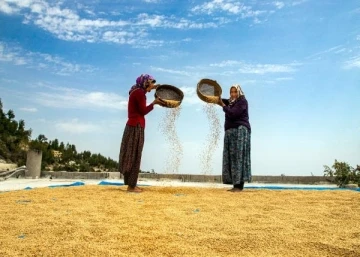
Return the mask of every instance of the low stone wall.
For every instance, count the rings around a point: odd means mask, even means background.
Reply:
[[[142,178],[158,180],[176,180],[184,182],[202,182],[221,183],[222,179],[220,175],[211,175],[213,176],[187,174],[157,174],[141,173],[139,177]]]
[[[51,176],[52,178],[69,179],[97,179],[95,180],[104,179],[108,179],[109,177],[109,173],[107,172],[74,172],[58,171],[54,172],[48,171],[42,171],[42,177],[47,177]]]
[[[331,184],[327,178],[323,176],[254,176],[252,181],[259,183],[282,183],[287,184],[285,183],[292,184]]]
[[[322,176],[253,176],[252,182],[257,183],[269,183],[294,184],[331,184],[326,177]],[[184,182],[203,182],[218,183],[222,183],[222,179],[221,175],[210,175],[206,176],[204,175],[182,174],[159,174],[139,173],[139,179],[164,180],[176,180]],[[52,176],[52,178],[77,179],[118,179],[122,178],[119,172],[67,172],[63,171],[59,172],[55,172],[43,171],[41,176],[45,177]]]
[[[259,183],[272,183],[293,184],[330,184],[326,177],[322,176],[253,176],[252,182]],[[140,178],[154,179],[159,180],[169,179],[170,180],[178,180],[184,182],[205,182],[218,183],[222,183],[222,175],[212,175],[207,176],[203,175],[178,174],[144,174],[140,174]]]

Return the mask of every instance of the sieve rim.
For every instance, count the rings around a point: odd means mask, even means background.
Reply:
[[[215,90],[216,88],[218,93],[219,91],[219,95],[215,95],[217,96],[221,96],[222,94],[222,89],[218,82],[215,80],[213,80],[208,78],[204,78],[200,80],[197,85],[197,94],[199,98],[203,101],[207,103],[215,103],[214,101],[210,99],[207,95],[202,94],[200,91],[200,85],[204,84],[205,83],[214,86]]]
[[[175,108],[181,105],[184,95],[183,91],[178,88],[178,87],[168,84],[161,84],[159,85],[158,85],[155,91],[155,92],[154,96],[157,97],[159,97],[158,96],[157,92],[162,89],[165,89],[170,90],[175,92],[180,96],[180,100],[175,100],[178,101],[179,101],[179,103],[175,105],[171,105],[171,104],[166,101],[168,100],[162,99],[165,103],[168,103],[163,107],[171,108]]]

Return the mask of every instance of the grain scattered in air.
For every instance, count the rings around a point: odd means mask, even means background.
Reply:
[[[213,156],[215,151],[218,146],[221,132],[221,126],[219,116],[216,107],[216,105],[212,104],[206,104],[202,107],[209,121],[210,129],[208,134],[206,138],[206,142],[202,152],[200,156],[201,160],[202,172],[203,174],[208,175],[212,174],[212,162]],[[218,97],[211,97],[214,98],[218,99]]]
[[[180,115],[181,107],[174,108],[166,108],[164,116],[160,124],[160,131],[165,135],[165,139],[169,145],[169,151],[167,151],[169,154],[167,158],[166,164],[165,173],[179,173],[180,163],[181,165],[181,160],[183,156],[183,150],[182,145],[178,136],[176,129],[176,121]],[[165,100],[168,102],[179,102],[172,100]]]

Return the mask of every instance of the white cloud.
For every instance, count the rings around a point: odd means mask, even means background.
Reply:
[[[251,8],[246,6],[239,2],[235,2],[228,0],[211,0],[213,1],[203,3],[202,5],[198,5],[193,8],[192,9],[193,12],[204,12],[210,14],[219,10],[219,11],[223,11],[228,12],[234,14],[238,14],[242,11],[245,10],[250,10]]]
[[[240,73],[256,74],[275,73],[284,73],[293,72],[295,71],[295,67],[294,69],[293,65],[286,65],[266,64],[254,64],[256,65],[248,64],[244,64],[246,65],[242,65],[242,66],[239,70]]]
[[[10,5],[5,1],[0,1],[0,11],[5,13],[8,14],[12,14],[18,12],[18,8],[17,8],[14,6]]]
[[[169,78],[174,81],[187,81],[187,85],[190,83],[196,85],[201,78],[219,78],[217,79],[228,81],[229,77],[233,77],[242,74],[260,75],[262,76],[266,74],[282,74],[295,73],[302,64],[295,62],[287,64],[250,64],[242,61],[230,60],[225,60],[218,63],[213,63],[208,65],[186,66],[174,69],[151,66],[151,69],[159,73],[168,73]],[[279,77],[272,80],[261,80],[265,83],[275,83],[281,81],[288,81],[294,79],[288,75],[283,77]],[[260,81],[252,79],[246,80],[246,84],[256,84]],[[190,90],[189,95],[194,95],[190,88],[185,90]]]
[[[360,68],[360,56],[356,56],[352,58],[344,63],[344,67],[345,69]]]
[[[86,13],[92,16],[96,16],[96,13],[95,15],[94,11],[88,9],[83,11],[87,12]]]
[[[101,129],[101,127],[97,125],[90,123],[83,123],[78,121],[80,120],[76,119],[72,119],[71,121],[61,121],[55,122],[55,128],[59,131],[69,133],[77,134],[94,132],[102,130]]]
[[[112,119],[97,119],[96,121],[90,120],[86,121],[78,118],[69,118],[52,120],[48,119],[41,118],[36,120],[37,123],[42,123],[42,126],[47,128],[51,130],[56,130],[57,133],[76,134],[92,133],[103,134],[109,134],[120,129],[122,129],[127,120],[128,119],[124,117],[116,120]]]
[[[19,49],[15,48],[12,49],[2,42],[0,42],[0,61],[14,63],[12,64],[19,65],[24,65],[28,62],[24,59],[26,58],[21,57],[20,54]]]
[[[107,31],[103,33],[102,39],[107,42],[112,42],[122,44],[129,43],[132,39],[134,37],[134,33],[130,33],[125,31],[121,31],[117,32],[113,31]]]
[[[182,90],[184,94],[184,98],[183,103],[186,104],[190,104],[190,105],[202,103],[197,95],[196,91],[196,87],[180,87],[180,90]]]
[[[243,80],[245,81],[241,81],[240,85],[241,83],[241,85],[250,84],[255,84],[259,82],[256,80]]]
[[[32,108],[34,107],[30,108],[28,107],[24,107],[19,109],[22,111],[29,112],[37,112],[38,111],[37,108]]]
[[[84,12],[85,13],[90,16],[96,16],[96,14],[93,8],[92,8],[80,3],[77,3],[77,9]]]
[[[228,71],[234,73],[239,72],[237,73],[254,74],[276,73],[287,73],[296,71],[295,66],[297,66],[301,65],[300,63],[284,64],[248,64],[241,61],[230,60],[226,60],[219,63],[214,63],[209,65],[212,67],[217,67],[221,68],[230,67],[235,67],[238,69],[234,71]]]
[[[155,71],[163,72],[173,74],[185,76],[191,76],[194,74],[192,73],[187,71],[181,70],[165,69],[166,68],[156,67],[151,66],[151,69]]]
[[[0,41],[0,61],[12,63],[16,65],[26,65],[27,67],[34,68],[41,70],[47,69],[56,74],[61,75],[68,75],[76,73],[85,72],[92,73],[90,72],[96,71],[94,67],[87,65],[82,65],[74,63],[66,62],[64,59],[57,56],[54,56],[47,54],[35,52],[30,52],[18,47],[12,47]]]
[[[335,50],[334,53],[337,54],[342,53],[347,51],[347,48],[340,48],[342,49]]]
[[[356,40],[360,41],[360,35],[357,35]]]
[[[161,15],[148,15],[147,13],[143,13],[138,15],[138,21],[137,25],[147,25],[151,27],[159,27],[163,25],[166,17]]]
[[[120,12],[116,11],[111,11],[110,14],[114,16],[119,16],[122,14]],[[105,14],[107,13],[101,12],[98,13],[106,15]]]
[[[241,17],[242,19],[249,18],[254,18],[254,22],[256,23],[260,23],[260,21],[257,16],[259,16],[266,13],[268,11],[254,10],[253,10],[251,6],[248,6],[240,2],[231,0],[211,0],[213,1],[206,2],[200,5],[197,5],[190,10],[194,13],[205,13],[209,15],[218,12],[224,12],[230,15],[235,15]]]
[[[285,6],[284,2],[281,2],[277,1],[273,3],[276,7],[276,8],[281,9]]]
[[[275,79],[277,80],[275,81],[289,81],[295,79],[292,77],[280,77]]]
[[[339,55],[343,58],[347,58],[348,60],[344,65],[345,68],[356,66],[356,64],[357,56],[354,56],[354,52],[355,53],[359,52],[356,50],[360,47],[353,47],[349,44],[346,48],[344,45],[337,45],[339,46],[332,47],[322,51],[318,52],[307,57],[304,59],[319,60],[320,60],[327,57],[334,57],[335,55]],[[354,58],[349,59],[352,55],[353,57]]]
[[[215,28],[222,24],[229,22],[229,20],[218,20],[217,18],[216,22],[202,22],[198,23],[184,18],[176,19],[173,16],[169,17],[162,15],[149,15],[145,13],[143,13],[138,15],[137,20],[133,25],[136,26],[144,26],[168,28],[183,29],[198,29],[211,28]]]
[[[87,8],[83,12],[90,14],[91,18],[84,18],[75,10],[63,8],[61,2],[56,4],[40,0],[1,0],[0,11],[11,14],[16,13],[23,15],[25,24],[33,24],[51,33],[60,39],[68,41],[85,41],[90,43],[97,42],[110,42],[120,44],[128,44],[139,47],[163,46],[164,40],[143,40],[149,38],[148,30],[155,28],[194,29],[214,28],[231,21],[214,18],[213,21],[204,21],[198,22],[195,20],[190,20],[173,16],[157,15],[150,15],[146,13],[131,16],[128,20],[111,20],[94,17],[96,15],[94,11]]]
[[[241,63],[242,62],[231,60],[226,60],[219,63],[215,63],[209,65],[212,67],[229,67],[237,65],[240,65]]]
[[[143,0],[144,2],[149,3],[158,3],[161,1],[159,0]]]
[[[54,72],[55,73],[59,75],[69,75],[75,73],[86,72],[90,73],[95,71],[96,70],[94,67],[87,65],[82,65],[74,63],[67,62],[62,58],[57,56],[53,56],[48,54],[36,53],[29,53],[29,56],[33,56],[36,59],[40,59],[40,61],[43,61],[47,63],[43,64],[45,63],[38,62],[38,68],[40,69],[50,67]]]
[[[311,59],[315,57],[316,57],[329,53],[336,51],[338,51],[344,47],[341,45],[337,45],[339,46],[332,47],[328,49],[321,51],[320,51],[309,56],[304,59]]]
[[[296,1],[293,1],[291,5],[294,6],[296,6],[304,3],[308,1],[309,0],[300,0]]]
[[[96,91],[92,92],[70,88],[48,86],[40,85],[48,90],[45,92],[37,92],[35,96],[34,101],[39,104],[50,107],[61,108],[68,109],[66,108],[75,109],[93,109],[98,110],[99,108],[103,109],[114,110],[127,110],[127,98],[121,96],[114,93],[109,93]]]
[[[6,83],[10,83],[13,84],[17,83],[15,84],[20,83],[16,80],[3,78],[0,80]]]
[[[197,83],[196,80],[201,78],[208,77],[212,77],[222,75],[229,75],[221,71],[215,70],[207,65],[205,66],[198,65],[196,66],[187,66],[177,69],[173,69],[158,67],[151,66],[151,70],[158,72],[171,74],[170,75],[171,80],[183,81],[187,80],[187,84],[192,83]]]

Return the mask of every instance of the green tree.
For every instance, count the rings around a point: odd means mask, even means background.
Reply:
[[[36,140],[43,143],[47,142],[48,139],[47,139],[45,135],[41,134],[37,137],[37,139]]]
[[[324,165],[324,176],[330,177],[332,181],[334,181],[339,187],[343,187],[349,183],[353,183],[360,184],[360,172],[358,172],[359,166],[355,169],[351,167],[348,163],[344,162],[338,162],[336,159],[335,162],[332,166],[332,169],[328,166]]]
[[[82,159],[88,162],[90,160],[91,156],[91,152],[89,151],[84,151],[82,154]]]
[[[59,143],[58,139],[56,139],[51,142],[51,146],[53,150],[57,150],[58,152],[59,148]]]
[[[0,98],[0,156],[6,159],[17,163],[20,165],[24,164],[25,160],[25,150],[31,136],[31,130],[25,130],[25,123],[22,119],[19,122],[15,120],[15,114],[13,110],[10,110],[5,114],[3,110],[3,104]]]
[[[10,109],[7,114],[9,121],[13,120],[15,117],[14,111]]]
[[[65,146],[63,142],[61,142],[59,146],[59,151],[63,152],[65,150]]]
[[[0,97],[0,157],[18,163],[18,165],[24,165],[26,160],[26,148],[42,151],[42,169],[51,164],[54,165],[54,169],[66,170],[71,171],[76,171],[79,164],[80,171],[86,171],[93,170],[94,167],[109,169],[116,169],[118,164],[118,163],[110,158],[105,157],[99,153],[96,154],[89,151],[78,152],[75,145],[69,143],[65,144],[57,139],[50,140],[43,134],[38,135],[35,139],[31,140],[32,129],[26,129],[24,120],[15,121],[15,112],[11,110],[4,114],[3,105]],[[56,150],[62,152],[62,157],[56,165],[52,151],[52,150]],[[73,165],[69,165],[69,161],[75,161],[78,165]]]

